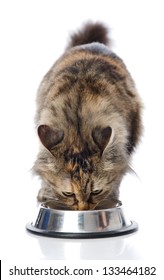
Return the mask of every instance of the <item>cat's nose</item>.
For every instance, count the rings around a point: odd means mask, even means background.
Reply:
[[[88,210],[89,206],[88,207],[88,203],[84,202],[79,202],[78,205],[78,210]]]

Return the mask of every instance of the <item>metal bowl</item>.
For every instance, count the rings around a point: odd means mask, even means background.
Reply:
[[[98,210],[75,211],[69,210],[62,210],[52,209],[48,207],[43,204],[41,204],[39,208],[39,212],[35,221],[26,225],[27,230],[35,234],[37,234],[51,237],[64,238],[92,238],[111,237],[123,235],[132,233],[138,230],[138,226],[136,222],[128,220],[125,216],[122,205],[120,203],[117,207],[108,209]]]

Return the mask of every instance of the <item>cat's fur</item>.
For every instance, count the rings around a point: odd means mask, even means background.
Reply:
[[[88,23],[78,32],[72,35],[70,42],[65,52],[55,63],[43,79],[39,88],[37,96],[37,103],[36,124],[41,144],[39,154],[34,166],[34,170],[40,177],[42,181],[42,186],[38,196],[38,201],[43,202],[47,202],[50,207],[65,209],[81,210],[96,209],[115,206],[119,198],[119,187],[124,174],[128,171],[130,158],[140,138],[141,130],[141,103],[131,76],[122,60],[105,45],[109,43],[108,32],[107,28],[101,23]]]

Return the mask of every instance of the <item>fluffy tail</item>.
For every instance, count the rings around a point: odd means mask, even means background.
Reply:
[[[109,31],[107,27],[103,24],[98,22],[94,23],[86,23],[83,27],[82,29],[71,35],[70,42],[67,48],[69,48],[80,45],[87,44],[95,42],[104,43],[102,44],[108,45],[110,44],[110,40],[108,36]]]

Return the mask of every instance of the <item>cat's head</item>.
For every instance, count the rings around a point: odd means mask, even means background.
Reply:
[[[115,206],[118,198],[118,188],[123,175],[127,168],[127,158],[118,149],[113,140],[113,132],[111,126],[103,127],[97,126],[88,132],[88,137],[83,138],[82,135],[78,136],[77,132],[69,130],[70,134],[59,128],[55,129],[47,125],[40,125],[38,128],[38,134],[42,144],[42,150],[39,155],[34,167],[36,172],[39,174],[42,179],[44,184],[39,194],[38,200],[41,201],[49,202],[50,207],[77,210],[83,210],[105,208]]]

